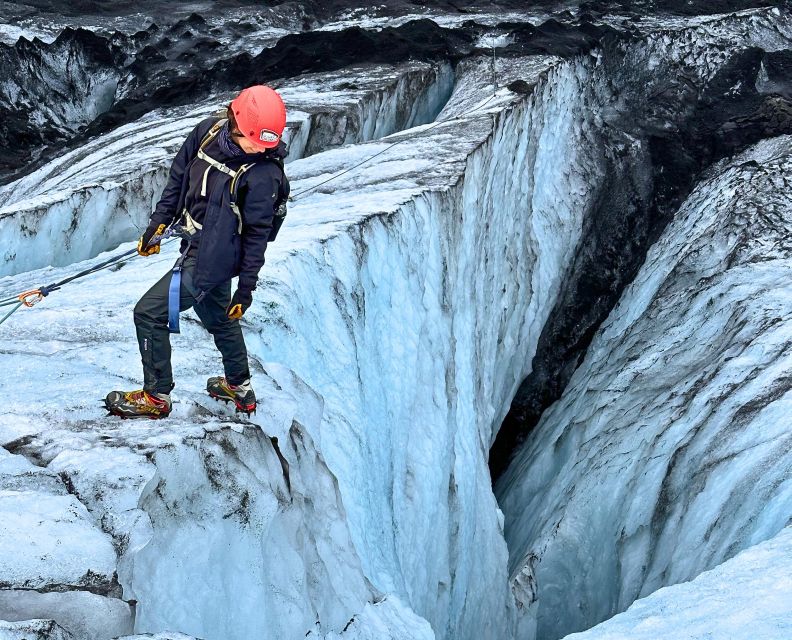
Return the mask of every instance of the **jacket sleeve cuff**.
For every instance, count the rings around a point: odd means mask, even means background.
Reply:
[[[254,280],[242,279],[238,280],[237,290],[243,292],[251,293],[255,290],[257,282]]]

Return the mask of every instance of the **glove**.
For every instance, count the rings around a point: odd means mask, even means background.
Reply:
[[[252,303],[252,292],[237,289],[232,298],[230,303],[227,308],[226,312],[228,317],[233,320],[240,319]]]
[[[166,228],[166,224],[158,224],[155,222],[151,222],[141,237],[138,242],[137,251],[140,256],[148,256],[160,253],[160,243],[161,237]],[[152,245],[152,240],[154,241]]]

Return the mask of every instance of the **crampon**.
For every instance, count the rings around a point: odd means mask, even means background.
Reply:
[[[207,391],[211,397],[217,400],[225,402],[234,402],[237,413],[245,413],[249,416],[256,411],[257,405],[255,395],[249,380],[237,385],[230,385],[224,377],[212,377],[207,380]]]
[[[169,394],[151,394],[143,390],[137,390],[128,392],[120,391],[112,391],[105,397],[105,406],[110,415],[115,415],[124,419],[135,418],[161,419],[166,417],[171,413],[172,405]]]

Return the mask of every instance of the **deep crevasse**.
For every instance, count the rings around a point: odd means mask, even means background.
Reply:
[[[592,165],[583,157],[559,172],[558,157],[575,158],[586,134],[569,114],[584,94],[585,66],[539,58],[515,69],[538,84],[527,99],[502,90],[490,108],[434,128],[419,127],[403,135],[410,142],[385,153],[370,171],[354,173],[293,206],[287,227],[271,250],[261,286],[246,321],[250,350],[256,362],[281,361],[325,397],[323,420],[301,420],[332,475],[344,508],[339,531],[322,529],[326,520],[299,506],[277,509],[280,468],[261,457],[265,477],[253,484],[261,498],[249,506],[253,520],[235,520],[241,506],[220,510],[225,495],[199,474],[190,477],[202,490],[197,493],[173,474],[173,457],[196,469],[218,466],[224,478],[238,456],[213,442],[220,428],[200,406],[200,378],[210,371],[215,358],[201,331],[185,318],[185,335],[192,348],[177,340],[175,363],[181,374],[175,413],[165,441],[115,431],[115,424],[104,425],[71,391],[74,380],[91,379],[93,385],[116,385],[139,375],[133,341],[121,337],[132,330],[126,313],[153,275],[146,271],[169,258],[131,264],[118,274],[104,273],[77,299],[63,299],[57,308],[41,307],[38,328],[10,325],[15,348],[27,352],[24,363],[11,353],[4,356],[10,373],[23,365],[27,375],[56,376],[51,388],[66,404],[45,410],[49,423],[22,419],[15,404],[3,416],[3,442],[15,453],[30,458],[68,484],[64,487],[85,501],[97,523],[119,544],[118,579],[126,597],[136,599],[136,630],[182,629],[212,639],[254,630],[288,600],[296,609],[295,617],[283,619],[283,637],[303,637],[310,614],[318,613],[319,633],[343,629],[340,619],[391,593],[429,619],[439,638],[500,638],[510,636],[515,620],[499,514],[490,487],[486,458],[493,431],[522,375],[559,281],[577,244]],[[388,146],[390,140],[325,153],[290,165],[297,189]],[[115,305],[91,327],[90,363],[83,360],[83,308],[120,276],[128,286],[115,291]],[[274,575],[271,561],[262,564],[250,523],[265,518],[270,533],[289,532],[274,545],[281,557],[298,554]],[[250,585],[221,572],[214,588],[190,588],[217,561],[246,570],[256,567]],[[69,598],[87,598],[77,570],[74,596],[30,603],[28,611],[69,617]],[[277,593],[263,590],[263,608],[244,619],[235,587],[250,592],[258,583],[277,585]],[[112,442],[131,451],[101,466],[72,453],[97,446],[100,459]],[[298,522],[304,520],[328,555],[320,566],[313,562]],[[373,609],[391,606],[401,620],[413,618],[414,638],[427,637],[418,620],[389,596]],[[263,416],[262,427],[282,438],[286,413]],[[332,491],[320,500],[325,515],[341,508]],[[289,446],[282,454],[303,473],[307,464]],[[447,116],[471,109],[459,95],[449,103]],[[264,394],[264,404],[277,404],[284,373],[277,373],[276,392]],[[96,558],[104,590],[115,588],[105,566]],[[350,567],[343,592],[328,587],[344,574],[339,567]],[[114,621],[128,625],[132,612],[119,608]],[[195,618],[194,609],[217,612],[210,619]],[[95,497],[95,485],[112,487],[103,498]],[[300,576],[319,586],[306,592]],[[533,180],[555,187],[534,191]],[[59,354],[56,373],[47,353]],[[349,534],[353,544],[332,547]],[[8,279],[9,288],[31,275]],[[53,577],[39,576],[38,583],[51,584]],[[101,594],[88,598],[101,608]],[[268,385],[259,368],[258,385]],[[86,513],[79,526],[91,528]]]
[[[739,551],[775,536],[792,519],[792,462],[789,431],[792,402],[788,373],[792,364],[792,339],[787,321],[790,316],[788,231],[792,218],[788,185],[792,140],[789,136],[763,141],[736,158],[712,168],[685,203],[661,239],[651,249],[642,270],[596,336],[585,359],[561,399],[549,409],[497,488],[499,500],[507,514],[506,529],[515,573],[527,565],[536,581],[538,637],[554,638],[595,624],[664,586],[684,582],[732,557]],[[603,638],[620,624],[603,624]],[[636,612],[650,610],[648,604],[638,606]]]
[[[695,440],[716,437],[727,443],[725,419],[702,425],[710,412],[730,415],[736,398],[709,395],[709,372],[720,355],[761,330],[756,323],[736,338],[730,332],[731,323],[710,317],[716,302],[700,305],[684,298],[699,293],[692,284],[666,313],[660,300],[653,301],[649,318],[640,316],[653,294],[652,290],[636,291],[643,279],[669,276],[664,287],[684,286],[696,278],[700,266],[694,259],[667,274],[680,257],[680,246],[656,260],[659,244],[651,249],[638,281],[631,285],[592,346],[561,399],[548,409],[495,490],[505,514],[512,580],[525,587],[533,611],[524,621],[523,637],[555,638],[596,624],[664,585],[686,580],[730,557],[739,550],[773,535],[783,523],[788,504],[782,488],[772,494],[774,482],[788,483],[786,463],[778,458],[767,473],[766,513],[761,523],[746,524],[762,507],[762,500],[740,507],[740,482],[763,483],[750,461],[732,468],[734,493],[726,503],[715,493],[702,497],[714,471],[691,460]],[[652,89],[655,75],[663,89],[664,76],[678,67],[693,87],[727,82],[746,47],[759,46],[769,51],[790,46],[790,16],[775,10],[720,16],[652,34],[643,39],[623,44],[624,70],[614,76],[593,78],[600,97],[613,91],[613,103],[600,99],[601,115],[609,122],[637,96],[624,92],[626,79],[638,93]],[[751,233],[775,235],[785,214],[778,167],[768,154],[759,150],[757,160],[767,181],[754,177],[737,193],[745,198],[728,199],[738,180],[728,173],[721,184],[713,176],[696,191],[724,227],[731,218],[774,211],[766,229],[750,225]],[[726,251],[723,244],[739,242],[739,232],[730,228],[711,248],[705,244],[721,231],[716,223],[700,229],[680,228],[678,218],[691,215],[683,207],[664,237],[674,232],[678,243],[695,236],[701,244],[696,253]],[[651,126],[673,123],[662,98],[647,101]],[[748,405],[757,411],[785,390],[781,383]],[[775,349],[776,337],[758,337],[759,349]],[[728,300],[731,307],[742,307],[743,291]],[[719,267],[725,269],[737,259],[734,252]],[[651,73],[645,88],[635,80]],[[688,507],[695,516],[683,517]],[[640,150],[641,138],[632,142]],[[735,339],[730,348],[722,342]],[[659,59],[667,66],[657,69]],[[772,378],[774,366],[765,373]]]
[[[443,153],[456,133],[477,147],[465,162],[463,179],[451,188],[434,189],[402,204],[391,215],[367,216],[353,226],[343,222],[333,235],[319,245],[306,246],[284,263],[271,263],[261,297],[269,316],[250,344],[268,359],[287,363],[323,395],[327,406],[320,445],[339,483],[353,535],[367,574],[379,588],[397,593],[431,622],[439,638],[508,638],[512,616],[504,564],[505,552],[486,462],[492,435],[525,371],[563,273],[573,258],[588,197],[583,186],[595,171],[586,154],[586,126],[573,118],[585,99],[586,64],[560,63],[540,78],[533,96],[496,117],[496,131],[481,143],[451,124],[412,142],[421,165],[414,170],[418,177],[441,171],[455,155]],[[461,124],[487,136],[488,114]],[[326,201],[321,199],[293,208],[296,222]],[[346,203],[341,184],[332,189],[342,212]],[[404,163],[396,154],[384,157],[386,176],[392,162]]]
[[[283,502],[285,477],[276,452],[259,430],[214,419],[201,403],[202,378],[218,366],[206,336],[186,315],[183,339],[176,341],[177,410],[155,435],[123,433],[73,394],[87,377],[93,386],[130,385],[139,375],[128,309],[173,255],[102,274],[74,300],[38,310],[40,322],[31,328],[11,324],[12,352],[1,354],[7,371],[48,379],[59,403],[46,406],[46,425],[13,401],[3,413],[3,440],[14,452],[46,464],[48,483],[68,478],[74,493],[91,506],[94,526],[121,538],[132,527],[143,527],[123,551],[118,569],[121,586],[137,599],[137,631],[178,627],[212,639],[260,629],[283,606],[283,637],[302,637],[319,616],[316,633],[344,636],[345,618],[395,603],[392,593],[431,622],[438,638],[509,638],[516,623],[500,521],[486,466],[488,448],[517,385],[524,376],[563,277],[571,267],[592,194],[601,172],[593,123],[595,56],[587,56],[568,62],[541,60],[534,64],[513,62],[515,75],[536,85],[526,98],[502,90],[487,110],[428,130],[422,126],[401,135],[406,142],[379,157],[374,165],[347,175],[294,205],[284,231],[270,250],[259,290],[245,322],[264,406],[276,407],[256,420],[268,435],[277,435],[290,469],[307,480],[306,501]],[[289,170],[298,191],[388,146],[398,135],[382,142],[343,148],[293,163]],[[111,471],[73,459],[85,443],[124,451]],[[243,505],[244,490],[229,495],[211,481],[212,474],[223,480],[242,476],[260,499]],[[271,361],[290,367],[324,398],[324,414],[299,415],[317,399]],[[487,97],[481,92],[452,96],[443,117],[463,114]],[[92,486],[127,472],[132,480],[103,501],[93,498]],[[113,303],[85,332],[84,309],[100,306],[105,290],[113,290]],[[265,521],[282,564],[272,559],[255,525]],[[294,419],[310,439],[307,458],[291,432]],[[417,639],[431,636],[413,613],[396,616],[413,622]],[[262,600],[249,605],[243,597],[264,584]],[[98,469],[98,475],[80,488],[82,469]],[[133,476],[142,455],[152,476]],[[517,589],[519,605],[529,606],[530,590]],[[202,578],[218,561],[230,571]],[[196,473],[180,485],[182,463]],[[48,272],[6,280],[9,290],[22,281]],[[198,619],[193,612],[204,608],[218,615]],[[278,405],[289,392],[295,395],[288,407]],[[130,622],[130,613],[120,612],[119,624]],[[249,584],[236,576],[254,574]]]
[[[663,637],[712,638],[749,638],[753,640],[776,640],[792,636],[789,597],[792,587],[790,572],[792,553],[792,527],[787,527],[771,539],[753,546],[713,569],[702,573],[692,581],[663,588],[637,601],[626,611],[587,631],[568,636],[566,640],[656,640]]]

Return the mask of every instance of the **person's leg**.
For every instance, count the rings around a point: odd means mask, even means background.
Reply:
[[[226,314],[227,307],[231,299],[231,280],[210,290],[201,301],[195,304],[195,311],[206,328],[212,335],[216,345],[222,356],[226,380],[232,385],[239,385],[250,378],[246,346],[239,321],[229,319]]]
[[[140,300],[134,308],[134,319],[144,372],[144,390],[151,393],[169,394],[173,387],[173,380],[171,364],[171,349],[168,326],[168,306],[169,290],[172,274],[169,270]],[[196,301],[190,290],[182,284],[180,291],[180,312],[189,309]]]

